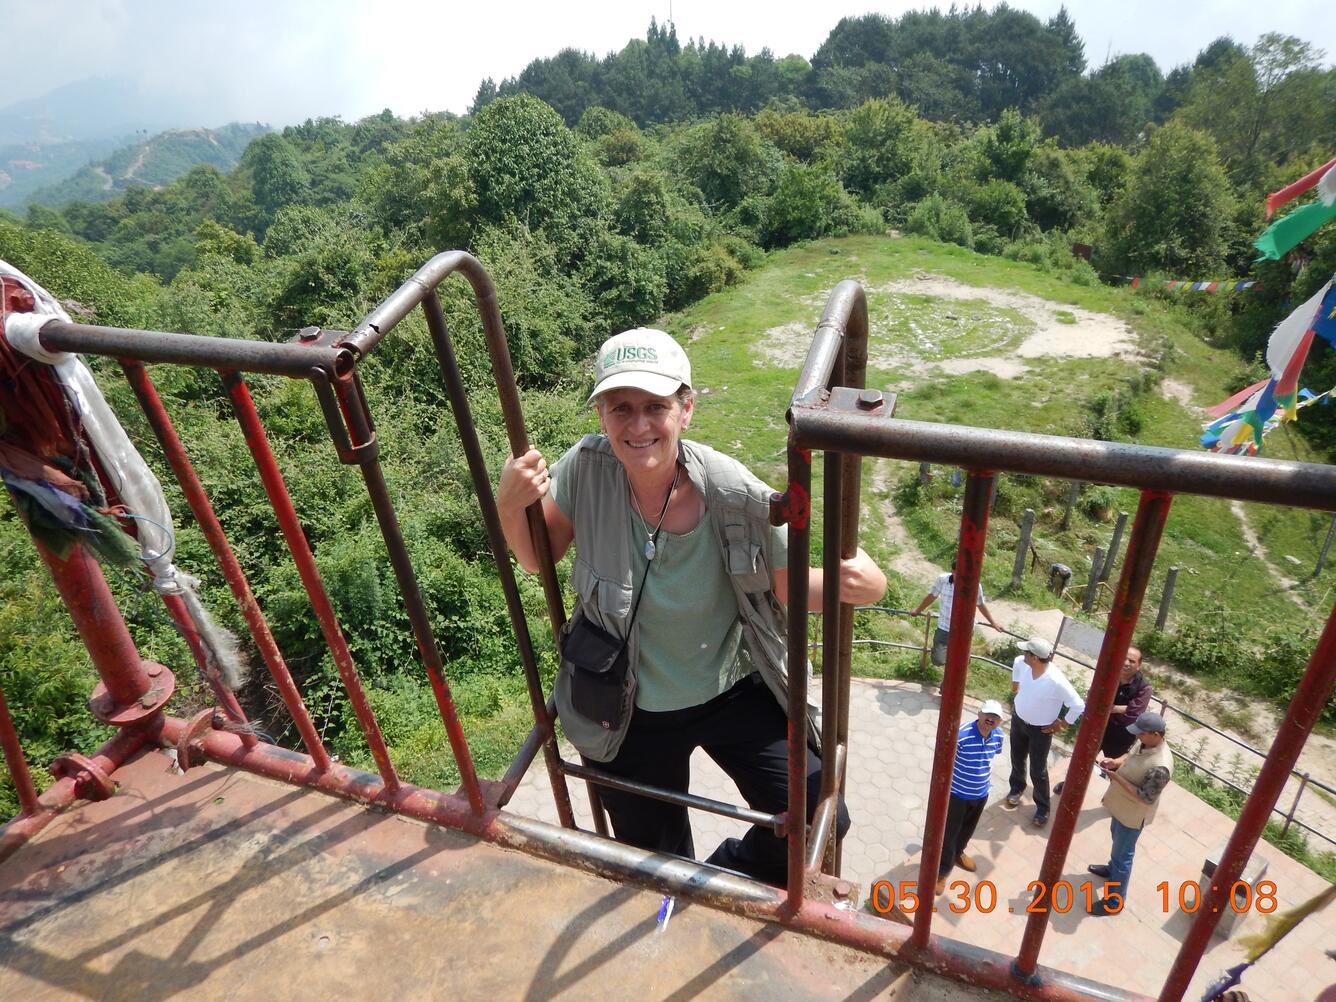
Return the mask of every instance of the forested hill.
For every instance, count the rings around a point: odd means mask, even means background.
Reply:
[[[1064,7],[1047,22],[1002,3],[990,12],[982,7],[908,12],[896,19],[877,14],[842,18],[809,60],[794,53],[778,58],[767,49],[749,57],[743,48],[698,40],[679,41],[674,26],[651,23],[647,35],[602,58],[572,49],[530,63],[517,78],[481,83],[473,111],[497,96],[529,92],[553,106],[572,127],[589,107],[606,106],[643,127],[730,112],[752,114],[768,107],[849,110],[868,100],[895,95],[927,120],[965,124],[994,121],[1009,107],[1039,119],[1044,133],[1071,147],[1094,141],[1122,144],[1133,142],[1150,126],[1178,116],[1203,129],[1224,121],[1240,133],[1235,143],[1246,160],[1286,153],[1336,129],[1336,69],[1319,65],[1323,53],[1297,39],[1267,34],[1250,49],[1225,36],[1206,44],[1192,64],[1162,69],[1145,53],[1122,54],[1090,68],[1077,27]]]
[[[481,88],[471,115],[429,114],[406,121],[387,111],[355,123],[319,118],[252,140],[234,170],[198,166],[159,190],[136,184],[109,201],[30,207],[21,229],[83,240],[121,272],[146,273],[162,283],[160,324],[181,329],[278,336],[306,324],[351,324],[433,252],[459,246],[473,251],[496,273],[529,385],[557,385],[604,335],[658,318],[739,281],[771,250],[812,238],[898,229],[1071,273],[1086,282],[1157,273],[1177,279],[1261,278],[1263,290],[1199,303],[1205,329],[1250,363],[1293,295],[1309,295],[1336,267],[1336,227],[1327,227],[1293,260],[1256,265],[1252,240],[1263,227],[1264,195],[1325,162],[1336,148],[1336,75],[1323,52],[1301,39],[1269,34],[1250,43],[1208,38],[1194,62],[1164,75],[1148,55],[1126,55],[1090,70],[1076,26],[1064,9],[1048,21],[1004,6],[843,18],[808,60],[696,41],[680,45],[674,27],[651,23],[646,36],[601,59],[570,50],[532,64],[515,80]],[[1315,373],[1336,377],[1336,358],[1325,347],[1314,349]],[[1336,422],[1324,412],[1304,427],[1336,437]],[[1077,243],[1094,248],[1090,265],[1072,257]]]
[[[145,141],[122,147],[100,162],[84,166],[71,176],[41,188],[25,199],[30,204],[59,207],[74,201],[97,202],[117,197],[133,186],[161,187],[185,174],[195,165],[207,165],[225,172],[234,169],[251,140],[269,131],[268,126],[233,123],[217,129],[173,129],[162,132]]]

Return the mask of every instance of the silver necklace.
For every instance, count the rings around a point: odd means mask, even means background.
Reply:
[[[634,488],[628,484],[634,508],[644,527],[647,537],[643,551],[647,561],[652,561],[657,554],[656,539],[662,527],[674,491],[678,485],[681,468],[679,464],[675,470],[674,477],[658,517],[658,521],[651,533],[648,522],[644,517],[637,500]]]

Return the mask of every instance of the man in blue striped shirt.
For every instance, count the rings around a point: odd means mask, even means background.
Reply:
[[[1003,707],[997,700],[986,700],[981,707],[976,720],[963,725],[959,731],[938,879],[934,892],[940,894],[946,889],[947,877],[956,864],[970,873],[977,869],[977,863],[965,852],[986,804],[990,786],[992,758],[999,754],[1003,745],[1002,731]]]

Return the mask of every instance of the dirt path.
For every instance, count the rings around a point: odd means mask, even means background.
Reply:
[[[1228,738],[1198,726],[1174,710],[1182,710],[1254,748],[1266,749],[1279,729],[1282,715],[1263,703],[1231,692],[1205,688],[1197,680],[1160,664],[1146,662],[1159,699],[1168,699],[1174,746],[1248,790],[1264,760]],[[1020,311],[1037,325],[1012,357],[954,359],[951,363],[973,365],[1010,378],[1026,368],[1014,358],[1054,354],[1137,357],[1135,335],[1122,321],[1073,309],[1065,311],[1078,317],[1076,325],[1057,319],[1061,306],[1024,293],[968,286],[939,276],[925,275],[881,287],[878,291],[926,294],[945,298],[981,300]],[[889,499],[880,505],[880,523],[895,552],[889,567],[925,594],[933,579],[945,570],[925,559]],[[1014,632],[1056,638],[1064,610],[1041,610],[996,598],[988,603],[995,618]],[[1336,740],[1313,734],[1305,746],[1296,767],[1319,781],[1336,788]],[[1336,840],[1336,802],[1310,788],[1301,798],[1296,816],[1302,821]],[[1250,550],[1282,588],[1292,588],[1295,583],[1269,562],[1240,504],[1231,505]],[[1201,417],[1205,411],[1194,403],[1192,387],[1168,378],[1161,383],[1163,394]],[[889,462],[877,462],[871,469],[872,482],[885,494],[893,473]],[[1058,661],[1083,690],[1089,685],[1089,670],[1060,656]],[[1299,787],[1299,780],[1291,779],[1276,806],[1288,810]],[[1309,836],[1313,849],[1333,849],[1324,839]],[[771,331],[768,349],[773,349],[776,331]]]
[[[133,179],[144,164],[149,147],[145,144],[139,151],[135,159],[127,168],[124,177],[127,179]]]

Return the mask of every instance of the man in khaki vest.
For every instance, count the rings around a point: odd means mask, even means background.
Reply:
[[[1165,721],[1160,714],[1148,712],[1140,715],[1127,729],[1139,739],[1129,752],[1117,758],[1106,759],[1099,764],[1108,774],[1110,785],[1102,803],[1111,815],[1112,846],[1108,865],[1094,864],[1088,867],[1089,872],[1106,880],[1104,896],[1091,904],[1091,915],[1112,915],[1122,910],[1129,881],[1136,844],[1144,826],[1154,818],[1159,796],[1170,780],[1173,768],[1172,753],[1165,739]]]

